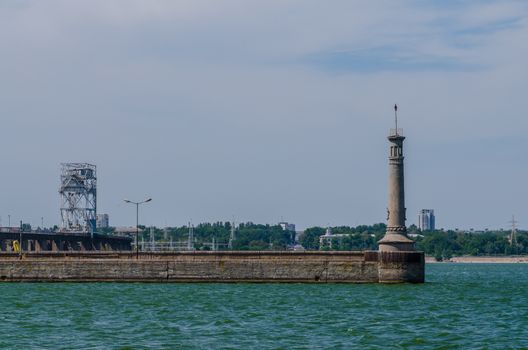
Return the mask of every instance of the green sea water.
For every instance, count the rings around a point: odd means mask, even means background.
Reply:
[[[426,272],[427,283],[421,285],[287,284],[162,284],[118,283],[0,283],[0,348],[15,349],[41,348],[48,349],[328,349],[528,349],[528,264],[428,264]]]

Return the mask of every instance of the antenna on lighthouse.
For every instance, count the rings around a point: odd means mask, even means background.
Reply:
[[[397,108],[398,110],[397,104],[394,105],[395,121],[395,134],[398,135],[398,127],[397,112]]]

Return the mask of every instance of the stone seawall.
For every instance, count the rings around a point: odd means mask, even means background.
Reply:
[[[223,252],[140,253],[138,260],[133,252],[44,252],[19,255],[12,253],[0,253],[0,281],[112,281],[135,282],[304,282],[379,283],[399,283],[403,282],[422,283],[424,279],[424,258],[422,252],[404,252],[380,253],[373,251],[357,252],[250,252],[229,251]]]

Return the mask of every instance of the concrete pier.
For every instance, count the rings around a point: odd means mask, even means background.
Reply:
[[[104,282],[286,282],[319,283],[423,283],[423,254],[419,252],[394,252],[382,254],[375,251],[357,252],[334,252],[254,251],[155,253],[140,253],[138,260],[134,252],[74,252],[39,252],[26,253],[21,256],[13,253],[0,253],[0,281],[58,282],[62,281],[83,282],[99,281]]]

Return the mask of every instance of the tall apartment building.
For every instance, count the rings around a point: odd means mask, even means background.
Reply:
[[[291,231],[295,232],[296,228],[295,224],[293,224],[285,222],[280,222],[279,224],[285,232],[286,231]]]
[[[107,214],[97,214],[96,217],[96,227],[99,228],[108,228],[109,226],[109,215]]]
[[[434,210],[432,209],[422,209],[419,214],[418,219],[418,225],[419,229],[423,231],[430,230],[435,230],[435,219]]]

